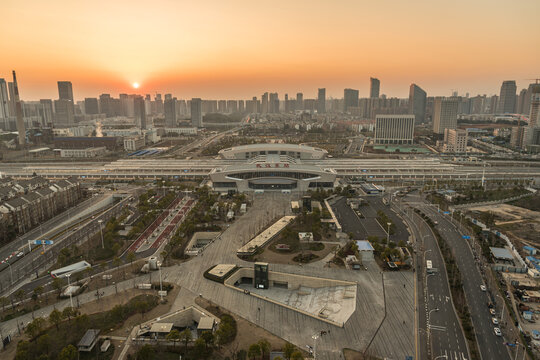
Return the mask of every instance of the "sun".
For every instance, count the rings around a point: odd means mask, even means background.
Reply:
[[[133,88],[138,89],[140,86],[141,85],[137,82],[135,82],[132,84]]]

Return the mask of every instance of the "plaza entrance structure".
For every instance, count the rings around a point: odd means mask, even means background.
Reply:
[[[276,191],[289,192],[293,191],[302,193],[308,190],[325,189],[333,189],[336,179],[336,172],[330,168],[324,168],[311,164],[303,164],[300,159],[285,155],[281,155],[272,154],[268,155],[259,155],[249,159],[246,163],[215,168],[209,174],[213,189],[221,193],[238,192],[253,192]]]

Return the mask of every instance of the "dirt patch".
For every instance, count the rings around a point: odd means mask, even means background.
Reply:
[[[292,259],[296,256],[300,254],[300,251],[290,252],[286,252],[280,253],[266,248],[262,253],[255,256],[256,260],[254,261],[261,261],[270,263],[289,264],[298,264]],[[306,250],[305,253],[311,253],[319,257],[313,261],[319,261],[327,256],[331,252],[336,248],[337,244],[331,244],[325,243],[323,249],[318,251]]]

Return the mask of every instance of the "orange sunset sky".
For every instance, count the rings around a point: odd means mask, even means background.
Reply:
[[[148,0],[143,1],[101,0],[76,1],[52,0],[0,0],[0,77],[11,82],[11,70],[17,70],[21,98],[28,100],[58,97],[56,81],[71,80],[76,100],[105,93],[172,93],[179,98],[244,99],[270,91],[293,96],[302,91],[305,98],[316,97],[317,87],[327,87],[327,96],[342,97],[344,87],[360,89],[360,96],[368,96],[369,76],[381,79],[381,93],[391,96],[407,97],[410,83],[416,82],[431,95],[450,95],[452,89],[473,95],[498,93],[502,80],[516,80],[519,90],[540,76],[540,0],[414,0],[254,1],[218,0],[214,1]],[[140,88],[135,90],[132,85],[140,82]]]

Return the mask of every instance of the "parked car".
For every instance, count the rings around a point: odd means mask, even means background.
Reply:
[[[494,309],[492,308],[489,309],[490,314],[494,316],[496,314]]]
[[[495,334],[498,336],[502,336],[501,330],[499,328],[495,327],[494,330]]]
[[[498,325],[499,323],[497,318],[495,317],[492,318],[492,322],[494,325]]]
[[[480,289],[483,291],[487,291],[487,290],[486,286],[482,284],[481,286],[480,284]]]

